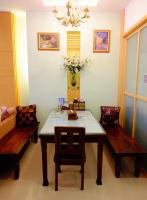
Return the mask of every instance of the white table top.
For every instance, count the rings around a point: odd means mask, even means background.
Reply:
[[[93,116],[90,111],[77,111],[78,119],[76,120],[68,120],[68,116],[67,111],[62,112],[58,112],[54,110],[49,115],[41,130],[40,131],[39,135],[53,135],[54,133],[54,127],[57,126],[66,126],[81,127],[85,127],[86,131],[86,134],[99,134],[101,135],[106,134],[104,130],[99,123]]]

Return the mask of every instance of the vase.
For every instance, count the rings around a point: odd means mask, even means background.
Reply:
[[[71,80],[71,84],[72,86],[76,86],[76,82],[77,84],[76,79],[76,73],[72,73]]]

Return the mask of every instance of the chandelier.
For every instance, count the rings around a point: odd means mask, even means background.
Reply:
[[[90,16],[89,15],[89,10],[86,6],[82,11],[77,7],[77,1],[79,0],[68,0],[66,4],[66,14],[63,16],[60,15],[58,10],[55,8],[53,11],[54,14],[55,12],[55,16],[60,23],[65,26],[71,25],[72,27],[76,27],[80,25],[81,23],[85,23]]]

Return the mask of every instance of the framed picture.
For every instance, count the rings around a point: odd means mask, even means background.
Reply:
[[[102,54],[102,52],[106,53],[104,52],[108,53],[110,50],[110,30],[94,30],[93,39],[93,52],[98,53],[96,52],[101,52]]]
[[[38,35],[38,50],[59,50],[59,33],[47,33],[39,32]]]

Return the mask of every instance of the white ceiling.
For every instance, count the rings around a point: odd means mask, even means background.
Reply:
[[[96,6],[99,0],[72,0],[77,3],[78,6],[84,6],[82,5],[86,6],[84,5],[91,6]],[[56,5],[64,6],[66,4],[67,0],[53,0],[55,1],[47,0],[42,0],[44,3],[44,5],[53,6],[58,6]]]
[[[48,6],[44,6],[43,1],[41,0],[0,0],[0,10],[3,11],[47,11],[51,8]],[[99,1],[98,5],[94,8],[91,9],[98,10],[115,11],[119,11],[125,8],[131,0],[99,0]],[[52,2],[56,0],[48,0]],[[62,0],[60,0],[61,3]]]

